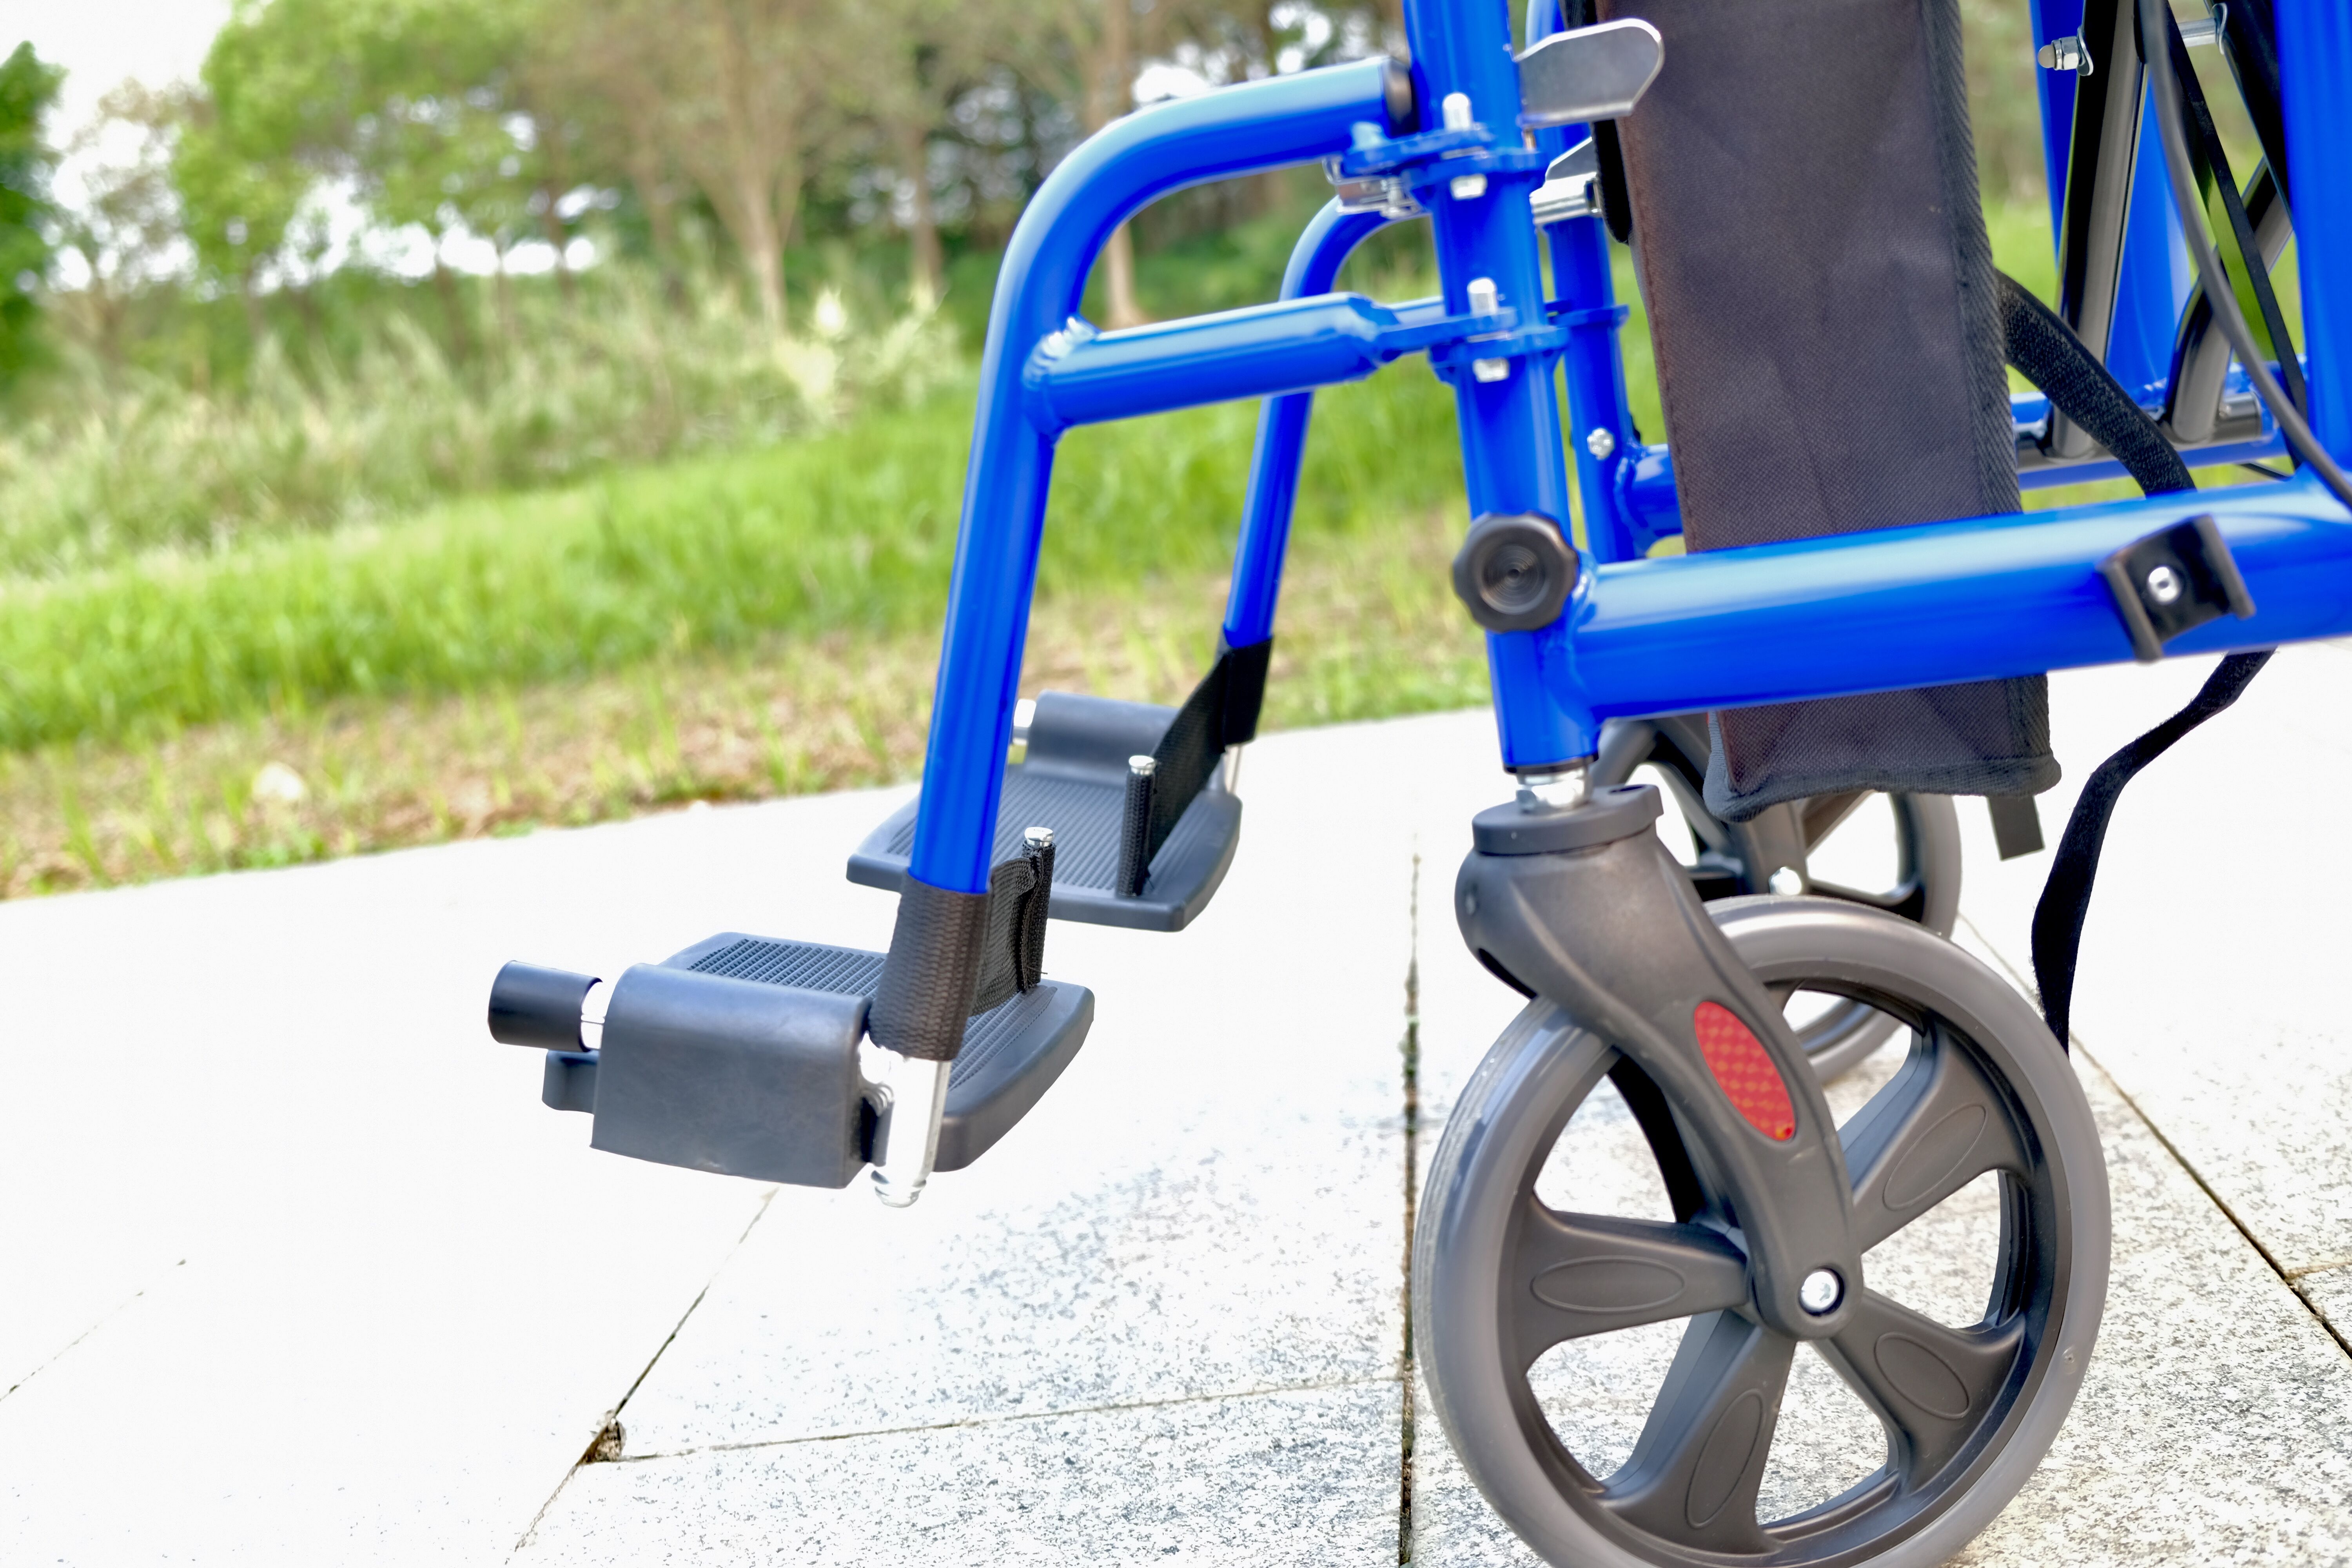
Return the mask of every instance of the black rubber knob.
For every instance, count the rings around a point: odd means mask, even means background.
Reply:
[[[493,983],[487,1016],[491,1037],[505,1044],[577,1053],[584,1047],[581,1037],[582,1005],[588,991],[598,982],[596,977],[513,962],[503,966]]]
[[[1488,514],[1475,520],[1454,564],[1454,587],[1476,622],[1487,630],[1500,632],[1539,629],[1558,618],[1579,578],[1579,559],[1552,521],[1538,514]]]

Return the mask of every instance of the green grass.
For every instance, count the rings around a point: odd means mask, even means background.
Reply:
[[[968,394],[881,409],[783,445],[626,468],[559,488],[453,501],[400,521],[241,537],[224,548],[172,548],[47,575],[0,579],[0,748],[124,741],[226,719],[298,714],[349,696],[416,696],[499,689],[620,669],[654,658],[748,648],[777,636],[920,634],[943,613],[971,419]],[[1039,586],[1045,595],[1130,595],[1155,580],[1181,581],[1223,571],[1230,556],[1257,408],[1239,403],[1070,433],[1058,458]],[[1451,395],[1415,360],[1320,397],[1299,495],[1300,538],[1365,539],[1367,576],[1379,575],[1378,521],[1459,506],[1460,477]],[[2029,287],[2048,288],[2050,269],[2043,209],[2032,204],[1992,209],[1995,252]],[[1619,289],[1635,310],[1624,353],[1635,418],[1652,440],[1664,434],[1637,293],[1622,251]],[[1396,247],[1360,264],[1384,298],[1415,293],[1412,249]]]
[[[944,607],[971,414],[964,398],[941,398],[781,447],[676,462],[551,491],[457,502],[401,524],[263,541],[216,553],[168,553],[0,590],[0,745],[19,748],[79,738],[110,740],[264,710],[294,711],[343,695],[456,691],[575,676],[676,652],[740,647],[774,632],[903,631],[936,623]],[[1256,409],[1238,404],[1075,433],[1063,443],[1040,584],[1049,595],[1129,587],[1153,575],[1218,570],[1230,552]],[[1426,509],[1459,489],[1448,393],[1415,364],[1330,394],[1310,445],[1298,529],[1331,531],[1387,509]]]

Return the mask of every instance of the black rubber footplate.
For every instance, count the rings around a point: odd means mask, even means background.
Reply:
[[[1177,711],[1171,708],[1047,691],[1038,697],[1024,760],[1006,768],[992,858],[999,861],[1020,853],[1023,831],[1035,825],[1054,829],[1055,855],[1050,911],[1054,918],[1142,930],[1180,931],[1205,908],[1230,867],[1238,841],[1242,804],[1214,778],[1193,800],[1152,861],[1140,895],[1124,898],[1117,890],[1129,756],[1151,753]],[[847,875],[853,882],[895,891],[903,885],[911,851],[918,802],[910,802],[873,831],[849,858]]]
[[[972,1163],[1025,1115],[1076,1057],[1091,1026],[1095,1000],[1087,987],[1048,980],[972,1018],[951,1069],[935,1169],[951,1172]],[[696,1147],[691,1162],[631,1147],[616,1151],[760,1178],[837,1186],[845,1175],[813,1181],[763,1145],[793,1108],[779,1104],[776,1116],[742,1116],[744,1149],[737,1150],[689,1092],[672,1093],[643,1107],[597,1106],[597,1053],[550,1051],[542,1100],[557,1109],[620,1113],[638,1123],[649,1116],[659,1125],[631,1126],[628,1141],[656,1152],[675,1142]],[[652,967],[867,1001],[882,973],[884,953],[723,932],[694,945]],[[737,1090],[757,1096],[768,1089],[789,1098],[817,1084],[768,1083],[755,1072]],[[863,1015],[860,1005],[838,1047],[854,1053]],[[843,1150],[849,1173],[871,1152]],[[843,1161],[837,1157],[815,1161],[830,1172]]]

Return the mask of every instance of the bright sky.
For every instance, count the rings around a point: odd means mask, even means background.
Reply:
[[[62,136],[87,121],[100,98],[129,76],[154,85],[194,75],[215,34],[228,16],[230,0],[0,0],[0,57],[29,38],[42,59],[67,67],[70,74],[63,89],[56,131]]]

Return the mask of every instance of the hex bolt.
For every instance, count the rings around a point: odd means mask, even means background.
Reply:
[[[1795,895],[1804,893],[1806,885],[1804,876],[1794,868],[1783,866],[1775,869],[1768,879],[1768,887],[1772,893],[1782,895]]]
[[[1486,193],[1487,180],[1484,173],[1454,176],[1449,183],[1449,190],[1454,199],[1465,201],[1480,198]]]
[[[1507,379],[1510,374],[1508,361],[1501,358],[1474,360],[1472,368],[1475,379],[1480,383],[1496,383]]]
[[[1441,106],[1442,123],[1444,130],[1465,130],[1474,123],[1472,102],[1466,94],[1457,91],[1444,95]]]
[[[2083,39],[2078,36],[2069,35],[2053,39],[2041,47],[2036,53],[2036,61],[2043,69],[2075,72],[2086,77],[2094,73],[2092,58]]]
[[[2149,571],[2145,581],[2147,591],[2150,599],[2158,605],[2169,605],[2180,598],[2185,591],[2186,584],[2179,572],[2169,565],[2159,564]]]
[[[1025,847],[1034,850],[1049,849],[1055,842],[1055,831],[1049,826],[1033,826],[1024,829],[1023,841]]]
[[[1596,426],[1587,434],[1584,444],[1591,456],[1597,460],[1605,460],[1615,452],[1617,443],[1614,435],[1608,428]]]
[[[1801,1283],[1799,1295],[1801,1304],[1808,1313],[1817,1316],[1826,1315],[1836,1309],[1843,1298],[1843,1281],[1835,1271],[1825,1268],[1811,1272]]]

